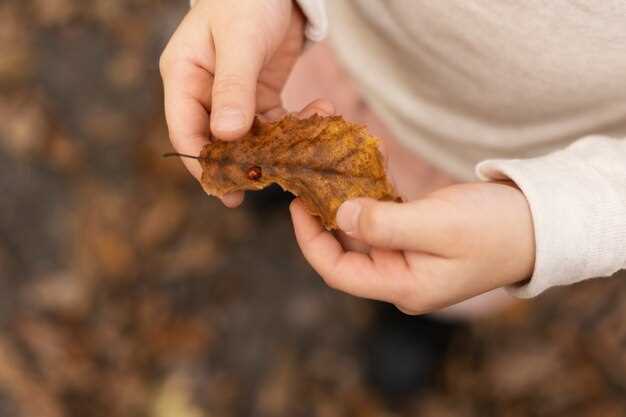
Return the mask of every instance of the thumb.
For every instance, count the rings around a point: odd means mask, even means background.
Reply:
[[[250,36],[243,35],[241,31],[231,27],[229,32],[221,35],[216,34],[214,39],[216,56],[215,75],[212,92],[211,115],[211,132],[220,139],[229,140],[236,139],[244,135],[250,128],[254,119],[256,98],[256,85],[264,58],[264,49],[259,47],[260,41]]]
[[[336,220],[339,228],[352,237],[360,240],[374,247],[390,249],[412,249],[416,246],[417,235],[416,231],[419,219],[412,206],[406,203],[382,202],[370,199],[356,199],[344,202],[338,210]]]

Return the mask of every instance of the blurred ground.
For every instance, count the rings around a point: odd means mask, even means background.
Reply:
[[[518,305],[495,317],[483,319],[456,340],[443,371],[423,398],[408,398],[392,406],[365,382],[362,359],[368,341],[362,338],[372,322],[373,304],[329,291],[303,261],[293,241],[286,209],[272,210],[261,216],[248,209],[228,210],[205,196],[176,160],[162,160],[159,155],[170,150],[162,112],[160,80],[156,66],[158,55],[186,8],[186,0],[11,0],[0,3],[0,348],[0,417],[32,417],[153,416],[157,417],[240,416],[613,416],[626,415],[626,280],[604,280],[553,292],[528,304]]]

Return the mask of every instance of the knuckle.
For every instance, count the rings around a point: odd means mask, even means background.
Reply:
[[[360,231],[366,240],[379,242],[386,237],[387,232],[384,226],[384,212],[379,205],[374,205],[364,210],[360,220]]]
[[[215,80],[213,87],[213,93],[216,97],[233,94],[233,93],[238,94],[243,93],[247,90],[247,86],[245,82],[239,76],[235,75],[223,75]]]
[[[217,49],[231,47],[237,44],[253,53],[266,53],[265,47],[268,41],[267,28],[270,23],[263,19],[259,19],[259,15],[249,14],[239,16],[233,16],[224,22],[223,26],[215,27],[213,31]]]

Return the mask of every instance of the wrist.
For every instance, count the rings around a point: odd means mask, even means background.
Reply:
[[[514,217],[519,220],[513,224],[513,233],[511,237],[517,244],[517,251],[511,256],[514,256],[513,263],[514,267],[512,271],[510,282],[505,285],[521,286],[528,282],[532,276],[534,270],[536,249],[531,209],[525,195],[513,181],[504,181],[499,183],[501,183],[509,187],[511,191],[511,205],[512,209],[516,214]]]

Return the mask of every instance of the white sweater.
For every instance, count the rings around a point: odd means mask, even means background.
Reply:
[[[482,180],[512,179],[529,200],[534,224],[537,251],[534,273],[528,284],[509,290],[518,297],[532,297],[553,286],[569,284],[595,277],[607,277],[626,267],[626,45],[626,2],[619,0],[493,2],[489,0],[450,0],[443,2],[420,0],[331,0],[325,5],[323,0],[297,0],[309,20],[307,36],[316,42],[326,35],[330,15],[330,39],[340,60],[360,85],[366,98],[403,143],[451,174],[468,180],[474,170]]]

